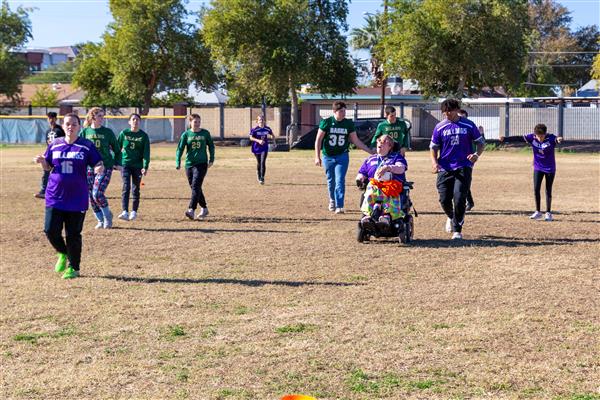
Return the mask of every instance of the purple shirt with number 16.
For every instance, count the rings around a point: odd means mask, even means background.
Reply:
[[[91,141],[80,137],[72,144],[67,143],[63,136],[49,145],[44,155],[45,159],[52,169],[49,178],[45,196],[46,206],[65,211],[80,211],[85,212],[88,208],[87,166],[93,167],[103,159]]]
[[[461,117],[455,122],[448,120],[444,120],[437,124],[433,131],[430,148],[439,148],[438,164],[443,170],[448,171],[455,170],[464,167],[473,167],[473,163],[467,159],[468,155],[473,153],[472,148],[473,142],[477,142],[484,143],[484,139],[475,124],[467,118]]]

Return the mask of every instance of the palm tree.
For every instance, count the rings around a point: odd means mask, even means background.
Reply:
[[[375,80],[375,86],[381,86],[384,82],[384,75],[382,65],[382,61],[378,55],[378,46],[383,36],[382,29],[382,15],[379,13],[375,14],[369,14],[365,16],[365,25],[360,28],[353,28],[350,34],[350,45],[356,50],[365,50],[369,51],[371,56],[370,63],[370,71]]]

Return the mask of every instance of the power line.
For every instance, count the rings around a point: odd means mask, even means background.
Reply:
[[[596,54],[599,52],[597,51],[574,51],[576,52],[570,51],[530,51],[532,52],[528,52],[528,54]]]
[[[586,68],[592,66],[592,64],[536,64],[528,66],[531,67],[550,67],[569,68]]]

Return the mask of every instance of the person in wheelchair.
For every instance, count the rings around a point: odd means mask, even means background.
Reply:
[[[392,221],[403,218],[402,203],[403,184],[406,180],[404,175],[407,168],[407,163],[404,157],[398,152],[393,152],[394,140],[390,135],[384,134],[377,138],[377,153],[367,158],[359,170],[356,180],[358,188],[366,188],[361,208],[364,215],[361,220],[362,227],[369,231],[378,231],[382,232],[389,231]]]

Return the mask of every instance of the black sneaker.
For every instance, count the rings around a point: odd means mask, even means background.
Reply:
[[[471,204],[467,203],[465,211],[466,209],[466,211],[470,211],[474,208],[474,204]]]

